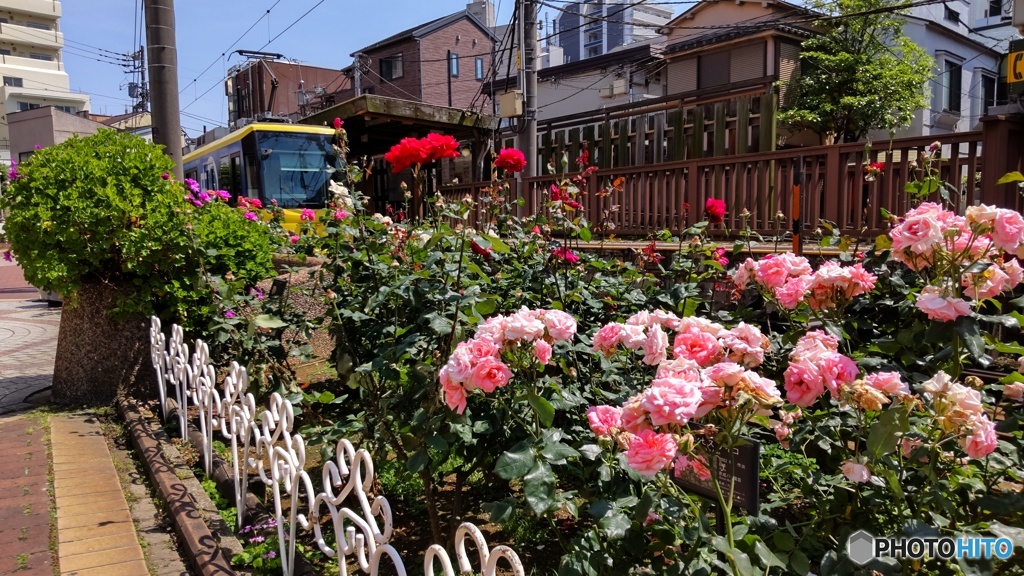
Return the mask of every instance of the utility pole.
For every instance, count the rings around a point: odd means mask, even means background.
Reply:
[[[526,176],[536,176],[541,173],[538,168],[545,160],[538,160],[537,143],[537,74],[536,57],[539,52],[538,47],[538,28],[537,24],[538,10],[537,0],[523,0],[523,16],[522,21],[524,42],[522,47],[523,63],[525,71],[524,93],[525,99],[525,121],[523,151],[527,161]]]
[[[164,146],[164,151],[174,162],[173,177],[179,181],[183,180],[180,111],[178,88],[174,6],[174,0],[143,0],[145,14],[146,34],[152,90],[152,111],[153,141]]]

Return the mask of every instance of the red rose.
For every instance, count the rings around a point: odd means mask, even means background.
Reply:
[[[522,172],[525,168],[526,164],[526,160],[522,151],[514,148],[505,148],[500,151],[494,161],[495,166],[503,169],[509,173],[515,173]]]
[[[572,264],[579,262],[579,257],[573,252],[568,248],[563,247],[561,248],[557,248],[552,251],[552,256],[556,259],[560,259]]]
[[[460,144],[453,136],[434,133],[430,133],[421,142],[427,150],[427,155],[428,161],[432,161],[443,158],[455,158],[460,156]]]
[[[479,244],[478,244],[476,240],[471,240],[471,248],[472,252],[485,258],[486,259],[492,259],[492,249],[489,247],[485,249]]]
[[[705,212],[710,223],[722,223],[726,210],[726,205],[724,201],[719,199],[709,198],[706,203]]]
[[[414,165],[422,165],[429,161],[429,152],[423,141],[412,138],[404,138],[397,144],[392,147],[385,155],[385,160],[392,164],[392,172],[398,173]]]

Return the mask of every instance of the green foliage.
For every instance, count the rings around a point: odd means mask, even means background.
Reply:
[[[0,207],[10,212],[4,228],[28,280],[34,285],[72,298],[81,284],[100,282],[117,284],[120,294],[118,312],[174,317],[188,329],[205,324],[210,313],[208,292],[209,275],[233,276],[250,285],[272,273],[270,236],[266,228],[247,222],[239,212],[215,201],[198,209],[185,202],[183,186],[167,177],[173,165],[159,147],[132,135],[105,130],[86,138],[75,137],[59,145],[37,151],[28,161],[17,167],[18,175],[5,190]]]
[[[870,130],[879,129],[891,131],[909,125],[917,110],[928,107],[924,87],[931,74],[933,62],[924,49],[915,44],[901,32],[903,23],[899,10],[849,16],[870,11],[891,9],[905,4],[900,0],[817,0],[808,6],[829,14],[844,17],[820,21],[816,24],[822,33],[804,42],[801,49],[801,75],[789,85],[791,102],[778,114],[779,123],[795,130],[811,130],[828,142],[838,140],[850,142],[863,138]]]

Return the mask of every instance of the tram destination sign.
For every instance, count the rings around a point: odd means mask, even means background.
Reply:
[[[759,480],[760,444],[754,439],[743,437],[743,443],[733,448],[730,455],[721,450],[702,454],[708,464],[709,472],[716,477],[723,493],[727,497],[730,486],[734,487],[732,501],[734,506],[751,515],[757,515],[759,510]],[[712,478],[706,474],[702,479],[691,466],[680,476],[673,475],[673,481],[685,490],[718,501]],[[702,452],[699,444],[696,453]]]

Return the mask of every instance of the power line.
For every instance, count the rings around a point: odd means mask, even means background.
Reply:
[[[216,58],[195,78],[187,85],[178,92],[182,95],[190,86],[194,84],[214,65],[223,58],[233,48],[261,21],[268,16],[273,9],[279,4],[281,0],[276,0],[272,6],[268,9],[226,49]]]

